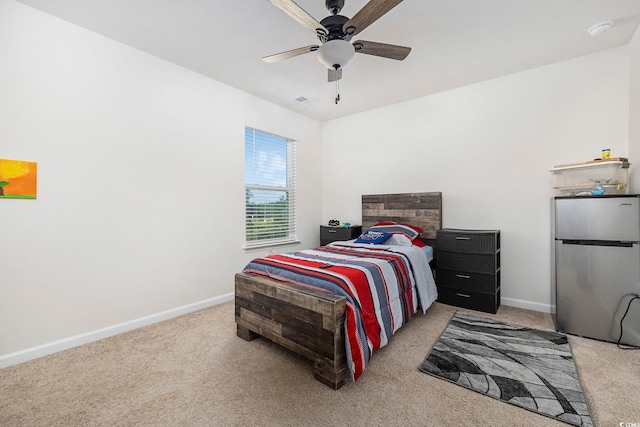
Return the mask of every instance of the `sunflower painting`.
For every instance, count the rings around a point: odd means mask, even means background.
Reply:
[[[0,159],[0,198],[36,199],[37,167],[37,163],[33,162],[13,160]]]

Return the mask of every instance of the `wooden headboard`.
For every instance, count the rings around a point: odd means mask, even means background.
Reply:
[[[392,221],[414,225],[425,230],[420,237],[424,242],[431,246],[435,246],[436,231],[442,228],[442,192],[425,192],[423,193],[410,193],[375,195],[362,195],[362,221],[363,231],[380,221]]]

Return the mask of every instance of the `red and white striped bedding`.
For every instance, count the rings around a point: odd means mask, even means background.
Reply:
[[[245,267],[244,271],[268,276],[280,280],[299,283],[320,288],[336,294],[345,296],[347,300],[345,327],[348,366],[354,381],[358,379],[367,365],[373,352],[387,344],[391,336],[404,324],[410,320],[419,308],[424,313],[437,297],[437,291],[425,252],[421,247],[409,246],[359,244],[350,242],[336,242],[323,247],[254,259]]]

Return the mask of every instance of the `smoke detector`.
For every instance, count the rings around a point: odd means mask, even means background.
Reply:
[[[607,31],[612,27],[613,23],[612,21],[605,21],[596,24],[592,26],[588,29],[588,33],[592,36],[594,37],[599,35]]]

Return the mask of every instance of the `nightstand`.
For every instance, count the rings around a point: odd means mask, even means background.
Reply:
[[[334,241],[342,241],[355,239],[362,234],[362,226],[358,225],[355,225],[347,227],[320,225],[320,243],[322,247]]]
[[[492,313],[496,313],[500,304],[500,230],[477,230],[443,229],[437,231],[436,244],[436,282],[438,290],[438,301],[447,304],[470,309]]]

